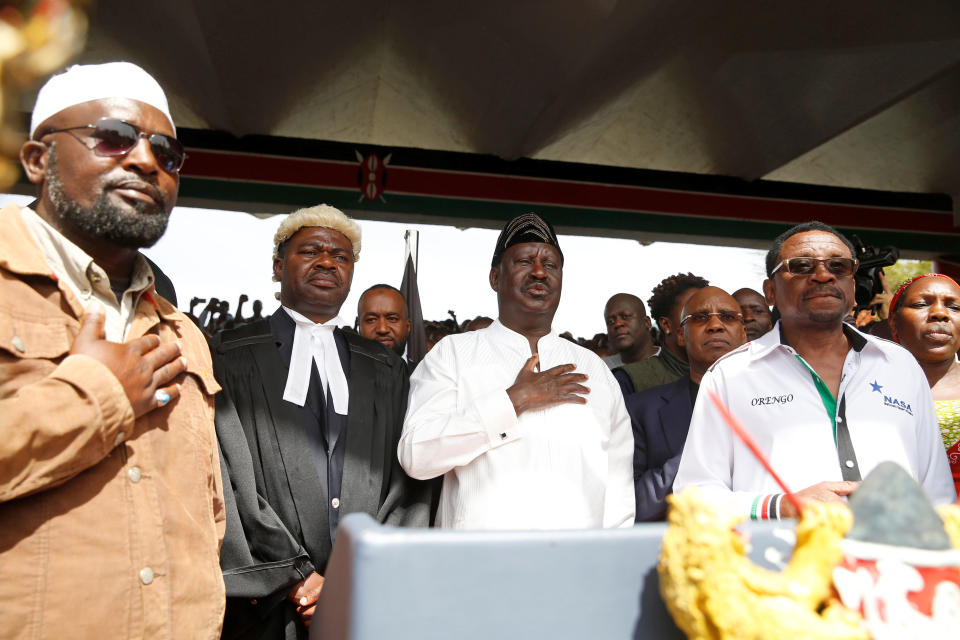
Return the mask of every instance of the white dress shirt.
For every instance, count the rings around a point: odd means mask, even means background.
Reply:
[[[445,337],[429,352],[411,376],[410,398],[398,451],[402,466],[413,478],[426,479],[444,475],[437,526],[464,529],[553,529],[632,526],[635,506],[632,463],[633,435],[621,392],[609,369],[597,355],[551,332],[538,341],[541,371],[563,364],[574,363],[578,372],[588,375],[587,404],[563,404],[540,410],[525,411],[519,418],[506,391],[531,355],[528,339],[497,322],[484,329]]]
[[[846,328],[853,345],[845,357],[838,397],[838,422],[845,417],[857,462],[840,461],[831,423],[810,372],[791,347],[781,343],[779,324],[768,333],[719,359],[703,377],[674,485],[675,492],[694,484],[720,491],[717,497],[731,499],[740,511],[756,519],[776,518],[777,510],[767,513],[767,505],[777,505],[778,485],[746,447],[736,438],[708,397],[707,390],[717,393],[756,441],[791,491],[797,492],[819,482],[843,480],[840,464],[858,467],[863,478],[883,460],[900,464],[922,486],[935,505],[953,502],[956,498],[927,380],[912,355],[899,345]],[[846,399],[845,416],[840,416],[839,399]]]

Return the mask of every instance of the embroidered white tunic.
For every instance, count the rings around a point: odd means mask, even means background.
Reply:
[[[841,464],[854,465],[839,459],[831,422],[809,371],[789,345],[781,343],[779,324],[767,334],[718,360],[702,379],[674,487],[675,492],[691,485],[709,487],[732,499],[745,514],[759,519],[778,515],[764,513],[764,505],[777,502],[767,498],[780,492],[778,485],[746,447],[736,437],[710,402],[707,391],[715,391],[751,434],[791,491],[799,491],[822,481],[842,481]],[[935,504],[951,503],[956,499],[927,381],[912,355],[897,344],[845,328],[854,346],[846,354],[837,401],[845,397],[845,415],[836,414],[838,422],[846,421],[862,478],[883,461],[897,462],[915,478]]]
[[[633,433],[618,384],[600,357],[552,332],[538,340],[541,371],[569,362],[588,377],[587,404],[567,404],[525,412],[518,417],[506,392],[531,354],[527,339],[496,321],[486,329],[445,337],[430,351],[411,376],[410,399],[398,451],[401,463],[409,475],[420,480],[444,475],[437,526],[464,529],[554,529],[632,526],[635,506],[632,463]]]

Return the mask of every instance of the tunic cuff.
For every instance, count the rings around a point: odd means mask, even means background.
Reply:
[[[751,504],[750,517],[753,520],[761,520],[780,519],[780,513],[779,506],[784,494],[768,494],[766,495],[759,495],[754,498]]]
[[[495,448],[519,438],[518,419],[515,409],[507,393],[503,390],[479,397],[475,401],[475,408],[485,431],[491,448]]]

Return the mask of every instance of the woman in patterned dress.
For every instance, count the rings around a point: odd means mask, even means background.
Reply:
[[[938,421],[950,464],[955,486],[960,493],[960,363],[956,357],[960,346],[960,286],[951,278],[941,274],[929,273],[912,279],[899,288],[891,302],[890,324],[894,338],[915,356],[928,379],[935,402]]]

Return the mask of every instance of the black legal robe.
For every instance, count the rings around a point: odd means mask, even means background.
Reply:
[[[293,323],[281,307],[270,318],[221,333],[212,343],[216,377],[224,389],[216,401],[216,426],[220,447],[227,517],[226,533],[220,556],[228,600],[223,634],[224,638],[306,638],[306,633],[286,593],[313,570],[323,575],[331,550],[329,476],[318,471],[316,437],[311,438],[304,408],[283,400],[293,336]],[[404,526],[428,526],[432,485],[410,479],[400,467],[396,451],[407,403],[408,375],[403,361],[383,345],[337,329],[337,343],[346,344],[345,362],[350,395],[346,429],[336,440],[342,472],[339,513],[366,512],[382,523]]]

